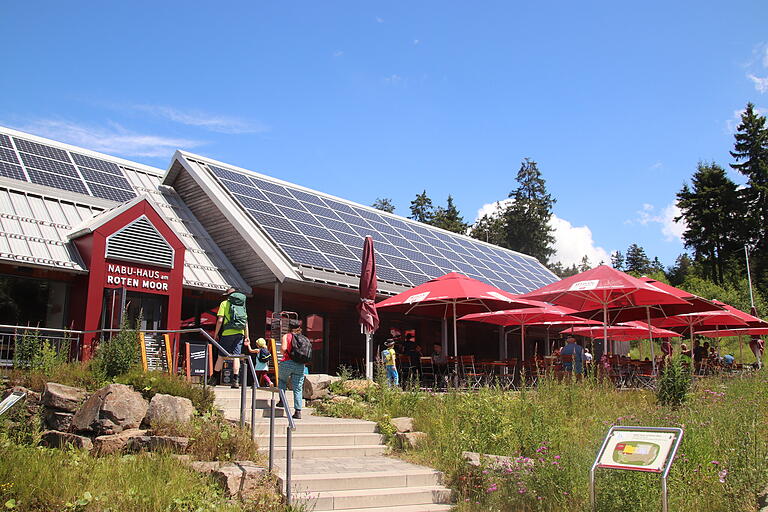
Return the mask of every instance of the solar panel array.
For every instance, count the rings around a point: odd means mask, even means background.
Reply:
[[[133,199],[136,195],[120,167],[115,163],[21,138],[0,134],[0,176],[26,181],[59,189],[111,200],[121,202]]]
[[[205,164],[218,181],[295,264],[359,275],[363,240],[366,235],[374,236],[378,278],[403,285],[415,286],[451,271],[456,271],[514,293],[523,293],[556,281],[556,277],[534,258],[523,255],[423,224],[390,215],[382,214],[371,208],[337,200],[327,196],[268,180],[262,177],[210,164]]]

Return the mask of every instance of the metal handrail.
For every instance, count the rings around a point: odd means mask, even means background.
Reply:
[[[235,355],[224,349],[208,332],[201,328],[188,328],[190,329],[166,330],[137,330],[144,333],[179,334],[192,333],[201,334],[208,342],[216,347],[222,357],[227,358],[244,360],[240,372],[241,376],[240,427],[245,428],[248,376],[250,372],[252,391],[250,432],[252,441],[256,436],[256,390],[260,388],[254,364],[250,357],[244,354]],[[286,501],[291,504],[292,445],[292,433],[296,427],[283,389],[273,387],[264,389],[272,391],[273,397],[270,401],[271,414],[270,419],[269,470],[272,471],[274,458],[275,410],[274,393],[278,392],[280,399],[283,404],[288,423],[286,430]],[[85,334],[111,333],[120,332],[120,329],[103,329],[86,331],[67,329],[44,328],[29,326],[20,326],[0,324],[0,330],[7,329],[17,331],[56,332],[77,336]],[[207,370],[204,374],[203,385],[205,389],[208,384]],[[207,361],[208,355],[208,343],[205,347]],[[250,371],[245,370],[246,365]]]

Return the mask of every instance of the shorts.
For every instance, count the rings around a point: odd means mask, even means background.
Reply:
[[[238,333],[239,334],[224,335],[220,336],[219,343],[223,349],[231,355],[240,355],[242,352],[243,343],[244,339],[244,334]]]

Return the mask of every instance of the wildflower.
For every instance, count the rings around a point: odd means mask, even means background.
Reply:
[[[484,470],[483,469],[482,474],[488,474],[488,470]]]
[[[711,461],[711,464],[715,465],[719,465],[720,463],[718,462],[720,461],[715,460]]]
[[[561,457],[560,455],[556,455],[553,457],[555,460],[559,460]]]
[[[728,474],[728,470],[726,469],[722,469],[718,474],[720,484],[721,483],[725,483],[726,478]]]

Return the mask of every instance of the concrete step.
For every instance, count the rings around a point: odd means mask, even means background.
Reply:
[[[216,404],[217,409],[221,412],[225,419],[235,420],[239,420],[240,416],[240,409],[239,404],[235,407],[222,407]],[[256,408],[256,418],[269,418],[271,414],[271,409],[264,409]],[[312,416],[314,413],[314,408],[302,408],[302,417]],[[282,408],[276,408],[275,413],[275,418],[285,417],[285,410]],[[246,417],[248,421],[250,421],[251,415],[251,408],[249,404],[246,408]],[[291,407],[291,414],[293,413],[293,409]]]
[[[384,439],[382,435],[375,433],[337,433],[294,433],[292,436],[292,442],[294,447],[314,446],[340,446],[371,445],[382,444]],[[268,446],[269,442],[269,434],[265,435],[257,435],[256,441],[259,446]],[[286,437],[283,432],[283,435],[275,436],[275,447],[286,447]]]
[[[358,457],[362,457],[374,455],[382,455],[387,451],[387,447],[379,444],[373,445],[337,446],[296,446],[292,447],[292,453],[293,459],[306,458]],[[287,447],[276,447],[274,451],[274,458],[286,458]],[[269,452],[268,442],[265,446],[260,445],[258,451],[267,455]]]
[[[388,471],[303,475],[293,476],[291,486],[294,492],[300,493],[305,492],[311,493],[325,491],[357,490],[370,489],[439,486],[442,482],[442,473],[428,468],[418,468],[401,471]],[[279,480],[281,489],[285,489],[284,475],[280,475]]]
[[[293,434],[295,436],[299,434],[326,434],[330,433],[345,434],[356,434],[375,433],[377,429],[376,423],[362,420],[337,420],[336,422],[328,421],[328,418],[310,416],[301,420],[295,420],[296,429]],[[257,420],[255,427],[257,435],[268,436],[269,432],[269,418],[262,418]],[[285,430],[288,424],[287,418],[280,417],[275,420],[276,432],[285,438]],[[250,424],[250,418],[248,418],[248,424]]]
[[[352,509],[346,509],[345,512],[447,512],[453,509],[453,505],[447,504],[420,504],[418,505],[409,505],[385,507],[362,508]],[[314,509],[314,512],[325,512],[318,509]]]
[[[227,396],[223,397],[217,396],[214,402],[218,407],[233,408],[239,408],[241,399],[239,394],[236,396]],[[270,398],[261,398],[257,393],[256,407],[265,409],[269,409],[270,405]],[[246,397],[247,408],[251,406],[251,397],[250,393]],[[292,410],[293,408],[293,399],[291,395],[289,399],[289,405]],[[307,401],[302,401],[303,406]],[[275,400],[276,404],[277,400]]]
[[[419,487],[367,489],[320,492],[311,496],[314,500],[314,512],[322,511],[378,508],[389,510],[393,507],[398,506],[440,504],[449,504],[451,497],[451,490],[441,486],[417,486]]]

